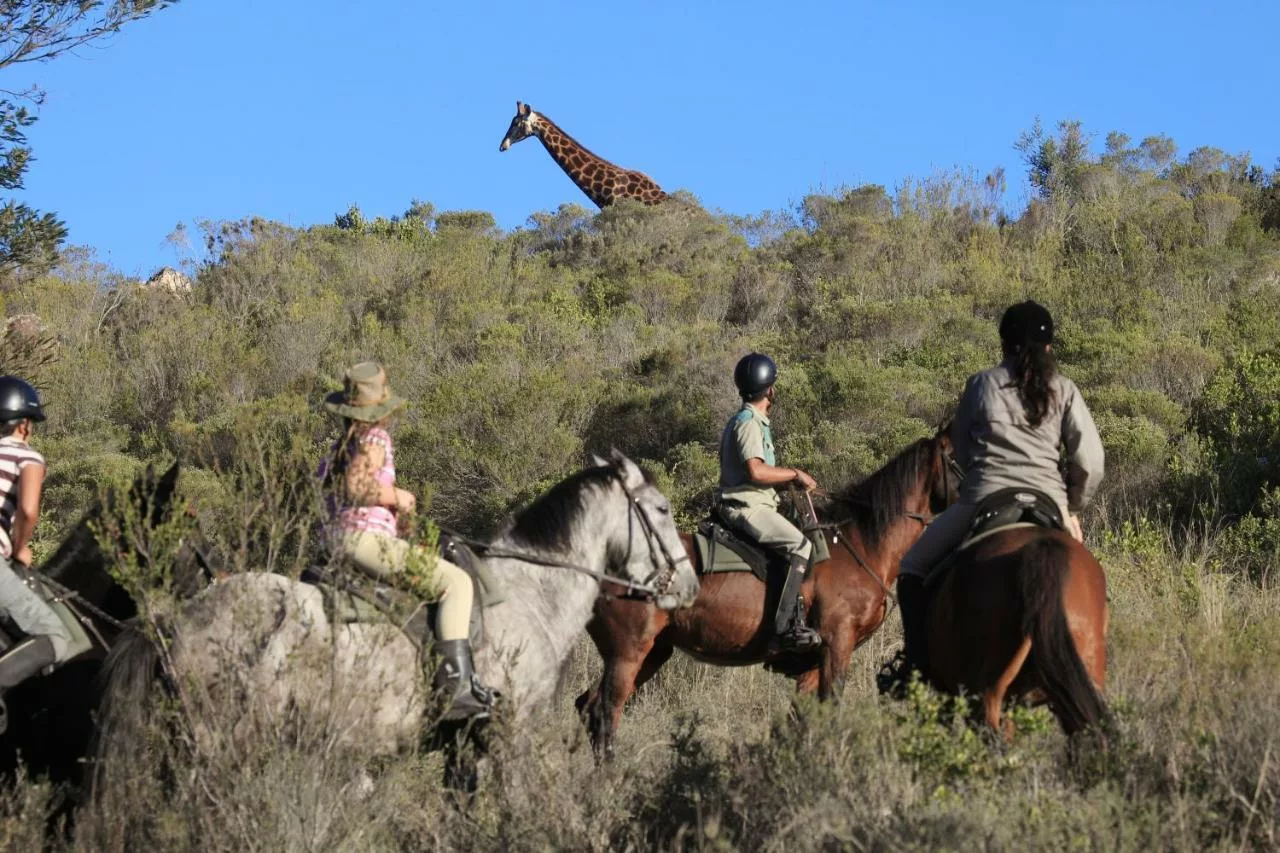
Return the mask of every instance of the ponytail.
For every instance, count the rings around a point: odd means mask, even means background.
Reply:
[[[1056,359],[1048,346],[1034,343],[1027,343],[1022,345],[1006,346],[1006,355],[1011,358],[1013,366],[1013,378],[1012,387],[1016,388],[1029,424],[1033,428],[1038,427],[1048,414],[1054,395],[1052,380],[1056,371]]]

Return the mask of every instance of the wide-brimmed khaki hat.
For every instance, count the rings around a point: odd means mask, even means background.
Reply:
[[[405,403],[404,399],[391,393],[384,369],[377,362],[363,362],[350,367],[344,374],[344,391],[331,393],[325,400],[324,406],[328,411],[349,419],[364,422],[376,422],[399,408]]]

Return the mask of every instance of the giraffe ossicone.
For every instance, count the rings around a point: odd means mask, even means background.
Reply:
[[[516,101],[516,113],[500,145],[500,151],[505,151],[513,144],[534,135],[542,142],[552,158],[593,203],[602,208],[622,198],[633,198],[645,204],[658,204],[668,197],[658,184],[641,172],[624,169],[594,154],[575,140],[544,115],[533,110],[528,104]]]

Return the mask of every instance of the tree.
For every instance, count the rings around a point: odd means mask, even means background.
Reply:
[[[0,3],[0,71],[18,64],[48,61],[70,50],[116,33],[122,26],[178,1],[171,0],[8,0]],[[51,213],[42,214],[14,199],[6,199],[0,209],[0,286],[8,283],[19,272],[30,274],[47,270],[57,259],[59,250],[66,237],[66,226]],[[0,190],[23,189],[23,176],[32,159],[25,132],[37,119],[31,109],[41,106],[45,93],[35,85],[23,90],[0,89]]]

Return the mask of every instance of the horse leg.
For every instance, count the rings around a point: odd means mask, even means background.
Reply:
[[[660,637],[655,640],[649,653],[645,658],[635,678],[633,687],[635,692],[640,690],[650,679],[654,677],[661,668],[671,657],[674,651],[674,644]],[[621,712],[621,706],[619,706],[619,716]]]
[[[823,655],[820,673],[818,696],[823,701],[839,701],[843,690],[844,680],[855,645],[854,639],[856,632],[851,621],[844,621],[838,625],[834,631],[824,633]]]
[[[1003,702],[1009,688],[1020,672],[1031,651],[1031,641],[1029,637],[1023,640],[1009,663],[993,685],[983,693],[983,700],[985,721],[992,730],[1002,735],[1006,742],[1012,741],[1013,729],[1011,721],[1002,727],[1001,720]]]
[[[654,639],[650,639],[637,649],[627,651],[627,655],[616,655],[606,660],[604,673],[593,701],[587,700],[588,725],[591,735],[593,748],[598,761],[611,761],[614,756],[614,738],[625,703],[635,691],[639,675],[654,645]],[[660,662],[647,677],[660,666]],[[668,648],[666,655],[671,653]]]
[[[796,677],[796,687],[797,695],[802,696],[813,696],[818,690],[820,685],[821,675],[821,667],[815,667],[812,669],[804,672]]]

